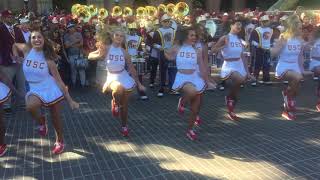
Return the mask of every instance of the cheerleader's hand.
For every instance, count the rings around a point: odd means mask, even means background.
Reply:
[[[80,108],[79,107],[79,103],[76,102],[72,100],[69,102],[70,107],[72,110]]]

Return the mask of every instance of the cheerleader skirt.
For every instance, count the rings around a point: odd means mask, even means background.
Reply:
[[[314,71],[315,68],[319,66],[320,66],[320,60],[317,60],[311,59],[310,63],[309,68],[310,71]]]
[[[10,96],[12,92],[9,87],[7,87],[4,83],[0,82],[0,104],[4,103]]]
[[[202,79],[197,71],[193,72],[195,73],[189,74],[185,74],[178,72],[177,72],[174,83],[173,84],[172,88],[174,91],[178,91],[182,89],[184,85],[188,84],[189,83],[193,85],[198,93],[200,94],[201,93],[206,89],[206,84],[204,80]]]
[[[120,83],[121,86],[127,91],[131,91],[135,88],[136,84],[134,80],[129,74],[126,70],[121,71],[123,72],[117,73],[112,73],[108,72],[106,82],[104,84],[102,92],[104,92],[108,89],[110,89],[110,87],[111,83],[116,82]]]
[[[278,79],[282,79],[283,75],[287,72],[289,71],[293,71],[298,73],[300,74],[302,73],[300,69],[299,64],[296,62],[289,62],[279,61],[276,67],[275,73],[275,77]]]
[[[27,101],[28,97],[32,95],[38,97],[41,101],[44,106],[50,106],[55,104],[59,102],[64,99],[64,96],[53,77],[49,76],[47,79],[40,82],[27,82],[29,86],[29,90],[26,94],[26,99]]]
[[[243,63],[241,59],[237,61],[224,61],[221,70],[220,77],[224,80],[228,79],[231,75],[234,72],[238,72],[241,76],[246,77],[247,75],[247,73]]]

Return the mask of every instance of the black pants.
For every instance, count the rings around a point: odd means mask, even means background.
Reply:
[[[150,57],[149,59],[149,63],[151,67],[150,74],[150,84],[154,84],[155,83],[156,73],[157,75],[157,70],[159,63],[159,59],[158,59],[154,57]]]
[[[254,60],[255,62],[253,63],[254,67],[254,75],[258,81],[259,74],[262,69],[263,73],[263,81],[266,82],[270,81],[270,69],[271,57],[270,52],[271,51],[260,48],[257,48],[255,53],[256,53],[255,59]]]

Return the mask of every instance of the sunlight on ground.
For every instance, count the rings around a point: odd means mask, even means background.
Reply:
[[[271,179],[282,179],[284,174],[280,167],[276,167],[275,165],[262,161],[256,161],[242,157],[233,157],[226,155],[226,157],[210,152],[203,159],[200,154],[196,155],[191,155],[173,148],[161,145],[155,144],[151,144],[139,146],[129,142],[123,143],[118,142],[120,141],[114,141],[106,143],[99,144],[108,151],[116,153],[120,153],[125,155],[129,157],[144,158],[148,158],[154,160],[155,163],[159,162],[160,167],[169,171],[185,171],[194,173],[202,175],[206,177],[218,178],[239,179],[257,179],[254,175],[263,171],[271,171],[268,175]],[[256,171],[252,171],[253,168]],[[261,167],[259,169],[256,167]]]

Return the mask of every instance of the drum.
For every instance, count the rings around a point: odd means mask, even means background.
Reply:
[[[134,65],[138,74],[139,75],[143,75],[146,71],[146,62],[144,58],[132,58],[132,62]]]

